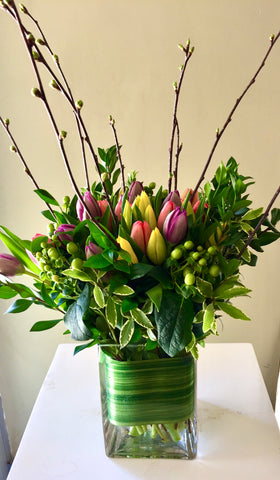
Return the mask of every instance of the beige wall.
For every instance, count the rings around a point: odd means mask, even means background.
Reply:
[[[189,65],[182,93],[179,116],[184,147],[181,159],[179,187],[193,186],[196,182],[214,141],[216,127],[221,127],[234,102],[255,71],[266,51],[271,33],[277,33],[280,23],[280,0],[81,0],[50,0],[46,2],[27,0],[26,6],[41,23],[71,82],[75,98],[85,100],[84,115],[96,146],[107,147],[114,143],[108,121],[108,114],[112,114],[116,120],[126,171],[139,170],[139,179],[167,184],[167,165],[173,103],[172,82],[178,78],[178,67],[183,61],[182,53],[176,47],[190,37],[196,51]],[[0,66],[1,72],[0,113],[11,120],[11,127],[39,184],[60,199],[71,190],[48,121],[40,103],[28,93],[36,83],[15,23],[1,10],[0,15]],[[275,48],[257,82],[240,107],[216,152],[208,176],[209,180],[218,163],[234,156],[241,165],[244,175],[252,175],[257,183],[251,190],[255,206],[267,205],[279,182],[280,42]],[[56,318],[53,314],[35,307],[20,315],[3,315],[9,303],[2,301],[0,305],[0,391],[3,397],[12,447],[15,452],[39,389],[57,345],[68,340],[61,336],[62,327],[42,334],[28,333],[32,324],[39,319]],[[212,340],[223,342],[252,342],[271,398],[274,402],[279,356],[280,315],[277,302],[279,295],[279,246],[274,245],[267,248],[256,269],[244,268],[244,283],[253,290],[252,296],[238,303],[254,321],[250,323],[224,318],[219,337]],[[9,152],[9,141],[0,130],[0,222],[27,239],[37,232],[44,232],[47,224],[40,215],[42,204],[32,192],[32,185],[13,154]],[[78,148],[72,140],[75,131],[71,115],[56,92],[50,91],[50,99],[56,106],[60,128],[68,131],[67,143],[70,147],[71,162],[80,186],[84,184]]]

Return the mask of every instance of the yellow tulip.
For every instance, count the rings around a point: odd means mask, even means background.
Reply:
[[[130,254],[131,260],[131,261],[133,264],[138,263],[138,261],[137,257],[130,244],[127,240],[119,236],[117,239],[117,241],[119,244],[122,250],[123,250]]]
[[[151,262],[155,264],[155,265],[159,265],[163,263],[165,261],[167,254],[167,250],[165,241],[158,228],[157,227],[152,231],[147,247],[147,255]]]
[[[128,200],[126,200],[125,205],[124,207],[122,216],[123,216],[127,226],[130,230],[132,223],[132,210],[130,204]]]
[[[146,207],[144,215],[144,219],[150,226],[152,230],[157,226],[157,222],[155,214],[153,209],[151,205],[150,204]]]

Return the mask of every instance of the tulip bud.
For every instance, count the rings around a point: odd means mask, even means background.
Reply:
[[[192,195],[193,191],[192,189],[187,188],[183,193],[181,198],[182,202],[183,203],[187,196],[190,191],[190,196]],[[197,190],[191,202],[192,206],[198,201],[199,201],[199,196]]]
[[[131,227],[132,221],[132,210],[130,204],[128,200],[126,200],[122,215],[125,221],[127,226],[130,230]]]
[[[103,217],[106,211],[109,207],[107,200],[103,199],[105,200],[100,200],[96,202],[98,203],[100,210],[101,214],[101,218]],[[112,227],[112,216],[110,212],[109,215],[107,223],[105,226],[106,226],[110,231]],[[104,222],[103,223],[104,225]]]
[[[71,224],[61,224],[55,231],[55,233],[61,242],[66,241],[72,241],[73,237],[70,233],[73,233],[74,228],[75,230],[75,225]]]
[[[168,201],[172,201],[177,207],[181,207],[182,203],[180,197],[179,191],[177,190],[174,191],[169,193],[165,199],[162,206],[164,206]]]
[[[11,277],[17,275],[23,274],[25,270],[24,266],[17,258],[12,255],[8,254],[0,254],[0,274]]]
[[[84,204],[86,205],[89,212],[92,217],[100,217],[101,213],[99,206],[96,200],[93,196],[89,191],[86,191],[83,197]],[[78,199],[76,205],[76,209],[77,215],[80,221],[82,221],[89,218],[89,215],[80,199]]]
[[[157,223],[155,214],[153,209],[151,205],[148,205],[145,210],[144,217],[144,218],[148,223],[150,226],[152,230],[157,226]]]
[[[133,181],[130,186],[128,193],[128,199],[130,203],[131,204],[132,204],[137,196],[140,195],[143,190],[143,186],[141,182],[137,181]]]
[[[157,223],[159,230],[162,230],[162,227],[165,220],[168,214],[176,208],[176,207],[175,203],[170,200],[165,203],[160,212]]]
[[[121,195],[117,204],[115,208],[115,214],[116,216],[120,223],[121,220],[122,206],[123,195]]]
[[[98,254],[102,252],[102,248],[90,241],[88,245],[86,245],[85,250],[86,259],[87,259],[94,255]]]
[[[136,221],[132,226],[131,233],[131,237],[137,244],[143,252],[144,253],[146,253],[147,249],[148,242],[151,234],[151,228],[149,224],[145,221],[144,222],[140,221]]]
[[[156,227],[151,233],[147,247],[147,253],[148,257],[151,261],[153,264],[158,265],[162,264],[165,260],[167,255],[167,251],[166,244],[158,228]]]
[[[173,244],[177,244],[183,240],[186,234],[187,230],[187,215],[185,210],[181,211],[179,207],[176,207],[176,209],[169,213],[163,225],[163,234],[167,241]]]
[[[137,257],[130,244],[127,240],[119,236],[117,239],[117,241],[119,244],[122,250],[123,250],[130,254],[131,260],[131,261],[133,264],[138,263],[138,261]]]

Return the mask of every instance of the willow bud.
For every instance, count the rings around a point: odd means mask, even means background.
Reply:
[[[32,88],[31,93],[34,97],[41,98],[42,98],[42,95],[39,89],[35,87],[36,88]]]
[[[80,110],[83,106],[83,102],[82,100],[78,100],[75,102],[75,106],[77,110]]]

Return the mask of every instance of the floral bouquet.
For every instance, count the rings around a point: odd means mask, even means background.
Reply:
[[[255,267],[258,253],[262,252],[264,246],[277,240],[280,234],[275,226],[280,218],[280,209],[272,207],[280,191],[279,186],[266,209],[252,208],[247,189],[253,182],[251,177],[242,175],[234,158],[220,164],[211,181],[203,182],[214,152],[238,105],[255,80],[280,34],[271,37],[267,53],[256,73],[233,107],[221,130],[217,130],[214,144],[198,182],[193,188],[186,185],[185,191],[179,192],[177,186],[179,159],[182,150],[177,114],[178,100],[186,68],[194,50],[188,41],[186,46],[180,45],[184,58],[179,81],[173,84],[175,97],[169,154],[169,166],[167,187],[157,187],[154,181],[146,186],[134,171],[125,178],[120,146],[113,118],[108,119],[116,142],[111,148],[95,150],[82,117],[83,101],[75,101],[60,65],[38,23],[24,6],[20,5],[21,11],[31,19],[39,30],[40,38],[36,40],[33,34],[25,28],[13,0],[6,0],[0,5],[17,23],[32,62],[37,82],[31,93],[41,101],[49,116],[67,172],[74,188],[74,198],[64,197],[62,205],[48,192],[38,185],[10,129],[10,122],[1,118],[1,122],[12,143],[11,150],[19,157],[39,196],[47,207],[42,213],[49,223],[47,235],[37,234],[30,240],[22,240],[5,227],[1,226],[0,237],[12,254],[0,254],[0,298],[8,299],[19,296],[7,311],[11,313],[20,313],[36,303],[61,314],[58,320],[38,321],[30,330],[40,331],[52,328],[63,320],[73,339],[82,343],[75,348],[75,353],[97,344],[102,347],[103,356],[110,359],[109,370],[116,364],[146,362],[157,360],[198,358],[198,345],[202,345],[210,334],[218,335],[217,320],[225,313],[236,319],[249,320],[246,314],[232,304],[235,298],[249,294],[250,290],[240,280],[240,267],[245,264]],[[68,158],[66,132],[59,129],[47,98],[39,67],[45,68],[52,77],[49,86],[64,96],[75,116],[85,175],[85,188],[79,188],[73,176]],[[165,441],[171,438],[179,441],[182,424],[192,416],[184,413],[174,420],[157,418],[150,421],[141,418],[127,423],[117,412],[118,400],[112,398],[107,406],[115,420],[115,425],[130,425],[130,436],[146,436],[148,425],[151,436]],[[96,169],[96,178],[92,184],[88,176],[87,155],[93,159]],[[18,275],[29,275],[34,281],[32,288],[10,278]],[[45,51],[54,59],[58,74],[48,62]],[[182,378],[181,368],[177,365],[171,376]],[[144,377],[146,382],[150,371]]]

